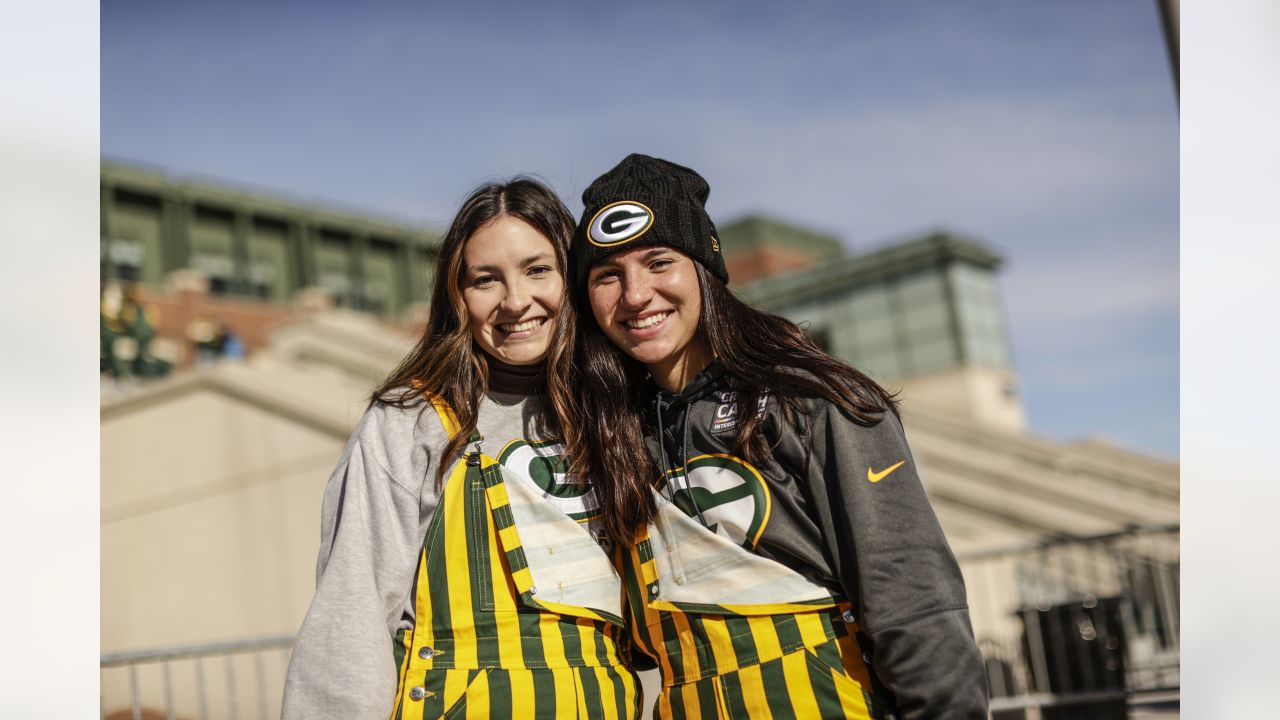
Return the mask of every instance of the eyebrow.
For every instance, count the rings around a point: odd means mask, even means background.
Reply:
[[[550,253],[540,252],[525,258],[519,262],[519,267],[527,267],[539,262],[550,262],[553,258]],[[493,265],[477,265],[466,267],[466,272],[499,272],[500,268]]]

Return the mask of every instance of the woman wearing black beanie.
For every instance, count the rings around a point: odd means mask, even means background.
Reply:
[[[714,226],[704,209],[710,187],[695,171],[651,156],[631,155],[588,187],[573,249],[578,328],[579,408],[568,439],[570,471],[592,473],[602,502],[602,525],[617,544],[634,653],[649,657],[663,673],[658,717],[987,718],[984,663],[972,635],[961,574],[923,489],[903,434],[894,397],[857,369],[821,351],[796,324],[745,305],[727,289],[728,276]]]

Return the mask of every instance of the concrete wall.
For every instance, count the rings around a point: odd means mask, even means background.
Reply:
[[[342,441],[212,391],[200,391],[102,422],[102,505],[101,548],[101,651],[105,653],[295,633],[313,590],[321,492],[342,450]],[[128,704],[128,675],[108,672],[103,675],[103,705],[108,710]],[[177,702],[192,708],[193,667],[175,665]],[[148,705],[163,707],[158,667],[142,679],[142,694]],[[217,702],[226,702],[224,666],[206,668]],[[265,681],[275,688],[281,682],[284,657],[269,661]],[[246,691],[255,683],[253,668],[241,667],[237,674]]]

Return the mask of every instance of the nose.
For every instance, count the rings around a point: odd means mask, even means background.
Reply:
[[[508,284],[501,305],[502,310],[510,315],[519,316],[528,308],[531,302],[531,295],[523,280],[517,280]]]
[[[652,298],[654,293],[652,285],[645,276],[645,273],[635,272],[627,272],[623,279],[622,300],[624,307],[630,310],[638,310],[647,305]]]

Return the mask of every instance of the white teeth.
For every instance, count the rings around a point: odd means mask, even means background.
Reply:
[[[524,322],[516,323],[499,324],[498,326],[503,332],[510,333],[532,330],[538,328],[545,322],[545,318],[536,318]]]
[[[668,312],[663,312],[646,317],[642,319],[628,321],[624,324],[633,329],[641,329],[653,326],[663,321],[669,314]]]

